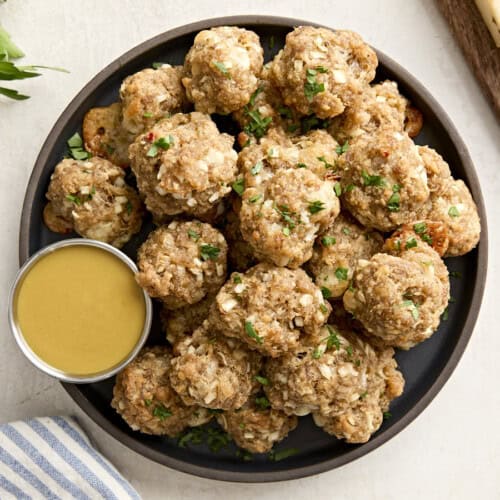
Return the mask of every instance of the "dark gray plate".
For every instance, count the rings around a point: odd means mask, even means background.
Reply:
[[[283,461],[271,462],[264,456],[256,456],[252,462],[245,462],[235,456],[235,449],[223,450],[215,455],[202,445],[186,449],[177,447],[175,440],[142,435],[132,431],[110,407],[113,380],[86,385],[62,384],[73,399],[93,420],[124,444],[150,459],[185,472],[219,480],[250,482],[276,481],[302,477],[332,469],[355,459],[378,447],[408,425],[429,403],[447,380],[460,358],[471,335],[478,313],[483,293],[487,264],[487,232],[484,205],[477,177],[465,146],[445,112],[422,85],[400,66],[378,51],[380,63],[376,79],[389,78],[398,81],[401,91],[424,113],[425,125],[417,140],[418,144],[428,144],[441,153],[451,166],[454,176],[465,180],[472,192],[482,219],[482,240],[477,249],[465,256],[447,260],[448,269],[462,273],[462,279],[452,279],[452,295],[455,300],[450,306],[449,317],[431,339],[408,352],[398,352],[397,359],[406,380],[405,392],[391,407],[392,418],[384,422],[381,429],[365,445],[350,445],[327,435],[314,425],[309,417],[301,419],[300,425],[277,449],[298,447],[299,453]],[[259,16],[242,16],[208,20],[175,29],[147,41],[118,58],[88,83],[65,110],[50,133],[37,160],[27,189],[22,215],[20,237],[20,263],[24,262],[36,250],[62,237],[48,231],[42,223],[42,210],[45,203],[45,194],[51,173],[66,151],[65,141],[80,127],[85,112],[92,107],[117,101],[120,82],[127,76],[159,60],[180,65],[197,31],[219,25],[238,25],[254,30],[259,34],[268,60],[282,47],[286,33],[294,26],[311,23],[299,20]],[[137,247],[151,228],[147,223],[141,234],[128,244],[124,251],[134,258]],[[151,343],[164,341],[158,325],[154,323],[150,339]],[[269,48],[271,37],[274,41],[274,49]]]

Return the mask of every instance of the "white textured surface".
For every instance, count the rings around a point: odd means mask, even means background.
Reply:
[[[240,0],[237,4],[226,0],[195,2],[172,0],[10,0],[0,6],[0,21],[27,54],[26,62],[60,66],[70,69],[72,74],[47,73],[43,77],[18,85],[34,97],[23,103],[0,103],[0,378],[0,423],[25,417],[67,413],[75,414],[99,446],[146,499],[163,498],[205,499],[236,498],[282,498],[389,499],[412,498],[440,499],[500,498],[500,398],[498,363],[500,344],[498,315],[500,232],[495,229],[500,216],[500,129],[435,6],[431,0],[332,0],[328,2],[316,0]],[[412,425],[382,447],[363,458],[340,469],[298,481],[263,485],[238,485],[199,479],[164,468],[137,455],[107,435],[85,417],[57,383],[36,371],[21,355],[9,333],[6,318],[6,296],[17,267],[18,225],[25,187],[36,156],[48,132],[63,109],[86,82],[104,66],[125,51],[150,37],[173,27],[205,18],[246,13],[280,15],[301,18],[358,31],[365,39],[397,60],[419,79],[447,110],[469,148],[481,180],[490,222],[490,259],[488,285],[479,321],[465,355],[450,380],[435,400]]]

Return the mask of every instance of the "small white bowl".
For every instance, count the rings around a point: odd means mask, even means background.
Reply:
[[[145,306],[145,320],[141,335],[136,345],[127,357],[120,363],[107,370],[88,376],[77,376],[67,373],[55,368],[44,361],[32,350],[26,341],[16,319],[14,311],[14,305],[17,291],[24,277],[39,260],[48,254],[65,247],[78,245],[96,247],[106,251],[119,259],[124,263],[135,273],[137,268],[134,262],[125,254],[111,245],[96,240],[77,238],[60,241],[43,248],[28,259],[18,272],[9,294],[8,309],[9,324],[14,337],[22,352],[37,368],[51,376],[65,382],[76,383],[93,383],[111,377],[121,370],[135,358],[143,346],[149,334],[152,320],[152,299],[143,291]]]

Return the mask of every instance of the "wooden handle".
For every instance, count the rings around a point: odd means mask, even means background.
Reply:
[[[484,93],[492,105],[498,119],[500,122],[500,49],[497,48],[479,11],[473,0],[436,0],[440,10],[449,23],[454,36],[458,42]]]

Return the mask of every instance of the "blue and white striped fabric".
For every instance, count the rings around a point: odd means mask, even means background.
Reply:
[[[55,416],[39,418],[0,425],[0,500],[13,499],[20,500],[37,499],[65,500],[71,498],[82,500],[95,500],[99,499],[114,500],[131,499],[140,500],[140,496],[120,474],[113,465],[94,449],[89,440],[73,418]]]

